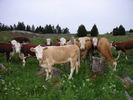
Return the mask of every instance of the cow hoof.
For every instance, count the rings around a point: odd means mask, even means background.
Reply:
[[[68,80],[74,79],[73,78],[73,77],[69,77]]]

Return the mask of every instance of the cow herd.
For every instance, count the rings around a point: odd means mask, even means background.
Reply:
[[[50,38],[47,38],[45,43],[43,44],[33,44],[31,43],[29,38],[25,37],[14,37],[10,42],[6,43],[0,43],[0,53],[4,53],[6,56],[6,60],[9,61],[14,54],[18,52],[19,56],[23,63],[22,66],[25,66],[26,62],[26,59],[30,57],[36,57],[39,62],[39,65],[45,69],[46,73],[46,80],[50,79],[52,76],[52,69],[53,65],[58,64],[63,64],[69,62],[70,62],[70,72],[69,79],[71,79],[73,75],[73,74],[75,70],[77,74],[78,73],[80,66],[80,62],[84,59],[86,59],[86,57],[88,54],[92,56],[94,56],[96,51],[97,52],[100,53],[102,57],[104,57],[106,61],[108,61],[112,63],[114,67],[114,70],[116,70],[117,62],[117,60],[120,56],[120,52],[123,52],[126,56],[126,50],[131,49],[133,49],[133,40],[131,40],[120,42],[109,42],[109,40],[105,38],[89,37],[72,38],[71,40],[67,40],[64,38],[63,37],[59,39],[54,43],[52,43]],[[119,52],[116,60],[112,55],[112,48],[116,49]],[[127,60],[127,55],[126,58]]]

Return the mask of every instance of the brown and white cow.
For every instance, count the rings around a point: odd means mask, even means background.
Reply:
[[[117,59],[119,59],[121,53],[123,52],[125,54],[125,58],[128,59],[126,53],[127,50],[133,49],[133,40],[126,40],[128,41],[116,42],[112,42],[112,47],[118,51],[118,54]]]
[[[47,38],[46,41],[45,45],[48,46],[52,46],[52,42],[50,38]]]
[[[6,59],[8,62],[10,58],[11,60],[12,55],[13,57],[14,51],[13,47],[11,43],[0,43],[0,53],[2,53],[6,54]]]
[[[80,65],[80,51],[78,46],[77,45],[73,45],[57,46],[53,46],[43,47],[39,45],[40,46],[34,47],[36,48],[31,48],[31,51],[35,52],[36,56],[40,63],[40,66],[44,68],[45,68],[46,72],[46,80],[50,79],[52,76],[52,66],[56,64],[62,64],[68,62],[70,62],[71,69],[70,72],[69,79],[71,79],[74,71],[76,68],[76,73],[78,73],[78,69]]]
[[[32,52],[31,53],[30,48],[35,47],[38,45],[36,44],[21,44],[16,41],[17,40],[12,40],[11,42],[14,47],[15,53],[19,53],[20,59],[22,59],[23,65],[24,67],[26,63],[26,59],[29,57],[36,57],[34,52]]]
[[[87,54],[91,52],[92,52],[92,39],[89,37],[81,37],[75,40],[74,38],[74,40],[75,44],[78,45],[79,49],[80,47],[80,51],[81,59],[84,60],[85,60]]]
[[[103,38],[99,38],[99,40],[97,46],[97,50],[101,53],[103,57],[106,57],[104,58],[108,61],[111,61],[113,63],[114,67],[114,71],[116,71],[116,69],[117,63],[115,58],[113,58],[111,49],[110,44],[108,40],[109,39]]]
[[[23,44],[28,43],[30,43],[30,39],[26,37],[22,36],[18,36],[13,38],[12,39],[12,40],[16,40],[18,42]]]
[[[81,55],[86,55],[86,54],[94,51],[95,50],[99,51],[99,53],[101,53],[104,58],[105,56],[105,59],[112,62],[115,67],[114,66],[114,70],[116,70],[117,63],[115,59],[113,58],[110,45],[109,41],[105,38],[99,38],[93,37],[95,38],[89,37],[82,37],[77,40],[79,41],[78,44],[80,48],[82,54],[83,51],[83,54]]]

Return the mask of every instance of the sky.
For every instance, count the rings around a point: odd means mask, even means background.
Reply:
[[[98,28],[100,34],[106,33],[107,32],[111,32],[113,28],[122,24],[125,28],[126,30],[133,29],[133,0],[0,0],[0,22],[4,24],[9,25],[17,24],[19,22],[17,21],[24,22],[27,26],[27,24],[31,25],[33,24],[36,26],[40,26],[38,25],[44,26],[47,24],[51,24],[56,26],[58,24],[62,27],[68,27],[71,33],[76,33],[78,28],[81,24],[85,25],[86,29],[90,31],[93,25],[96,24]]]

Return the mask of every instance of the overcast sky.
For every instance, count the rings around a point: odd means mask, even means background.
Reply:
[[[85,25],[85,26],[87,30],[91,30],[92,26],[96,24],[99,30],[99,33],[103,34],[103,33],[112,31],[113,28],[120,25],[121,23],[128,31],[128,29],[133,28],[133,0],[0,0],[0,22],[9,25],[17,24],[18,21],[22,21],[26,24],[32,25],[33,24],[36,26],[40,25],[44,26],[47,24],[57,25],[58,24],[62,27],[67,27],[69,28],[71,33],[73,33],[77,32],[78,26],[81,24]]]

